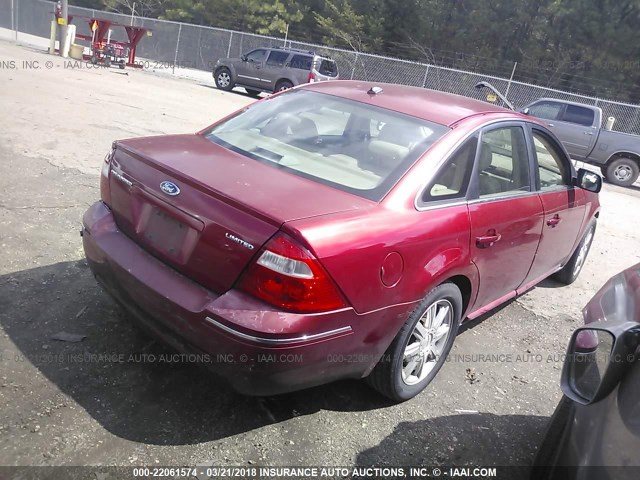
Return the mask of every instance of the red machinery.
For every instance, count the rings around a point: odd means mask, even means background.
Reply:
[[[147,28],[121,24],[104,19],[74,15],[68,15],[70,24],[73,18],[83,18],[89,25],[92,35],[76,34],[76,38],[90,42],[92,54],[84,57],[94,63],[100,62],[108,66],[113,63],[117,63],[121,69],[126,65],[132,67],[142,68],[142,66],[135,63],[136,51],[136,47],[145,34],[149,34],[151,30]],[[121,27],[125,29],[128,38],[128,42],[110,40],[107,42],[109,30],[114,27]]]

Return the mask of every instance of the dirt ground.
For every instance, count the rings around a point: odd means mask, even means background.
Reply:
[[[0,465],[435,465],[529,465],[548,419],[560,397],[558,356],[564,352],[571,331],[582,323],[579,310],[608,277],[639,261],[640,189],[605,186],[601,195],[602,213],[590,257],[577,283],[565,288],[549,281],[466,327],[457,338],[451,358],[430,387],[414,400],[394,406],[360,382],[346,381],[278,397],[256,398],[242,397],[217,384],[205,371],[193,365],[116,359],[168,352],[131,326],[125,314],[98,288],[83,259],[79,229],[82,212],[99,197],[98,182],[99,167],[114,138],[195,131],[253,100],[242,93],[223,93],[206,82],[174,79],[138,71],[91,68],[26,47],[0,41],[0,105],[3,120],[0,135],[0,387]],[[62,331],[87,336],[79,343],[55,341],[50,337]],[[482,360],[478,355],[505,354],[505,361]]]

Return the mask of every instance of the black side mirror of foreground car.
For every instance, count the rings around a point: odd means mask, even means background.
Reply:
[[[635,322],[616,323],[602,321],[591,324],[587,327],[578,328],[572,335],[564,362],[561,380],[561,386],[565,395],[579,404],[586,405],[592,404],[605,397],[614,389],[630,366],[636,359],[636,351],[640,343],[640,325]]]
[[[599,193],[602,187],[602,178],[596,173],[580,168],[577,173],[576,185],[581,188],[595,193]]]
[[[240,59],[244,62],[248,61],[247,60],[247,56],[243,54],[243,55],[240,56]]]

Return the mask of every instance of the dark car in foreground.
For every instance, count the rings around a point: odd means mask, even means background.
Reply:
[[[585,326],[574,332],[568,348],[562,375],[562,389],[565,394],[552,417],[545,437],[536,458],[531,478],[536,480],[569,479],[595,480],[612,479],[637,479],[640,471],[640,344],[640,263],[609,280],[585,307],[583,311]]]
[[[84,215],[83,241],[87,260],[99,283],[146,327],[178,349],[197,352],[208,359],[209,366],[242,393],[264,395],[296,390],[344,378],[366,379],[380,392],[398,401],[416,396],[433,378],[446,359],[462,320],[475,318],[551,276],[570,284],[581,271],[594,235],[599,209],[600,176],[581,170],[576,174],[566,153],[553,134],[531,117],[456,95],[405,86],[337,81],[309,84],[262,99],[196,134],[131,139],[115,142],[101,170],[101,198]]]

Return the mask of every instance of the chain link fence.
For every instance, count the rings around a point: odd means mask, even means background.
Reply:
[[[439,90],[484,100],[486,93],[475,89],[474,85],[480,81],[488,81],[507,96],[517,109],[539,98],[545,97],[578,102],[601,107],[604,119],[611,116],[616,118],[614,129],[622,132],[640,134],[639,116],[640,106],[571,93],[498,77],[406,60],[327,47],[296,41],[287,41],[286,46],[308,50],[313,50],[332,57],[338,65],[340,78],[403,84]],[[144,65],[146,60],[161,68],[169,68],[175,73],[176,69],[190,69],[211,71],[218,58],[237,57],[254,48],[263,47],[284,46],[284,39],[202,26],[145,18],[70,6],[68,14],[80,17],[94,17],[106,19],[122,24],[141,26],[151,29],[152,35],[142,39],[137,48],[137,55]],[[48,38],[55,3],[41,0],[0,0],[0,28],[15,30],[19,42],[21,33]],[[78,18],[74,23],[79,33],[90,35],[88,23]],[[126,41],[125,29],[115,28],[112,35],[113,40]]]

